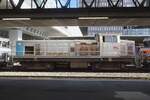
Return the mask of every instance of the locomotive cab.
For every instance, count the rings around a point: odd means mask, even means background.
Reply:
[[[119,57],[120,55],[120,35],[116,34],[104,34],[100,35],[100,41],[101,39],[100,44],[100,54],[101,58],[110,58]]]

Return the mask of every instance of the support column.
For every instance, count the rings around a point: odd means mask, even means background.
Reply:
[[[0,9],[6,9],[7,5],[6,3],[8,2],[5,0],[0,0]]]
[[[149,7],[150,7],[150,0],[146,0],[146,6]]]
[[[20,29],[16,30],[18,29],[14,30],[10,30],[9,32],[10,46],[10,47],[12,51],[11,50],[12,55],[15,55],[16,53],[16,41],[21,40],[22,40],[22,30],[18,30]]]

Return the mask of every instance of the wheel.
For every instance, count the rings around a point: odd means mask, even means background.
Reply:
[[[143,63],[144,67],[144,68],[148,68],[150,65],[150,64],[149,64],[145,62]]]
[[[53,64],[46,64],[46,68],[50,71],[53,71],[55,67]]]

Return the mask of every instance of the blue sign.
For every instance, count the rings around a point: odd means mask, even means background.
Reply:
[[[21,41],[17,41],[16,44],[16,56],[21,57],[19,56],[24,56],[24,53],[25,49],[24,45]]]

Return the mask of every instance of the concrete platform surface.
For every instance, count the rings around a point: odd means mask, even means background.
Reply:
[[[0,77],[52,77],[56,78],[54,77],[61,78],[134,78],[132,79],[136,78],[135,79],[141,78],[150,79],[150,73],[108,73],[104,72],[106,73],[98,72],[0,72]]]
[[[148,80],[115,80],[91,79],[60,79],[62,80],[56,79],[48,79],[42,80],[38,79],[36,80],[24,78],[23,79],[17,78],[19,79],[11,79],[3,78],[5,79],[0,79],[0,100],[150,100],[150,81]]]

